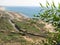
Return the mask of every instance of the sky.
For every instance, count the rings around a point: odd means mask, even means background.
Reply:
[[[0,6],[40,6],[39,3],[42,3],[45,7],[46,1],[47,0],[4,0],[0,0]],[[54,1],[56,6],[58,5],[58,1],[60,4],[60,0],[53,0]],[[52,0],[48,0],[47,1],[51,4]]]

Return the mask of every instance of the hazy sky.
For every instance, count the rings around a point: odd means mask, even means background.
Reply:
[[[46,2],[46,0],[0,0],[0,6],[40,6],[39,3],[42,3],[44,6]],[[60,2],[60,0],[53,0],[55,3],[57,7],[58,2]],[[47,0],[51,5],[52,0]]]

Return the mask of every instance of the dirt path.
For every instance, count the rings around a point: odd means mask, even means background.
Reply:
[[[15,30],[15,31],[19,32],[17,28],[16,28],[14,23],[10,22],[12,21],[10,19],[9,21],[12,25]]]

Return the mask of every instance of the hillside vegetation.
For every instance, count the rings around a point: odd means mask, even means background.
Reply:
[[[29,18],[25,17],[20,14],[16,12],[6,11],[0,11],[0,45],[55,45],[59,44],[60,40],[60,33],[59,32],[60,28],[57,27],[59,27],[58,24],[60,23],[55,23],[60,21],[60,20],[59,16],[58,19],[55,14],[54,16],[52,12],[51,16],[49,13],[53,10],[54,13],[54,8],[53,8],[49,10],[47,10],[41,14],[39,12],[39,15],[35,17],[38,17],[36,18]],[[52,23],[50,20],[52,14],[53,18],[52,21],[53,19]],[[47,16],[48,14],[48,18]]]
[[[5,45],[6,44],[6,45],[10,45],[11,44],[11,45],[17,45],[18,44],[18,45],[40,45],[40,44],[43,45],[43,41],[46,42],[47,39],[46,39],[48,37],[48,34],[49,33],[48,30],[46,30],[46,28],[44,28],[46,24],[44,24],[44,23],[40,22],[40,20],[37,19],[37,20],[33,18],[33,19],[26,18],[24,17],[24,18],[22,18],[23,16],[20,15],[18,13],[15,12],[15,13],[14,12],[0,11],[1,13],[0,13],[0,45],[2,45],[2,44]],[[20,17],[17,16],[19,15]],[[40,22],[40,23],[39,22]]]

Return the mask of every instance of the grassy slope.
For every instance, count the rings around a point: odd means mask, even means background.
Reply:
[[[4,44],[10,42],[10,43],[13,42],[14,43],[15,42],[19,42],[19,44],[24,45],[26,44],[27,45],[29,44],[30,45],[34,44],[30,42],[25,40],[20,33],[12,32],[10,31],[14,30],[13,26],[11,25],[7,18],[0,18],[0,44]],[[12,45],[13,45],[13,44],[12,43]]]
[[[8,19],[4,18],[0,18],[0,30],[4,30],[9,31],[7,30],[11,31],[9,30],[14,30],[13,26],[11,25]]]
[[[21,33],[12,32],[10,32],[14,30],[14,29],[10,22],[9,23],[9,19],[7,18],[1,18],[0,16],[0,41],[1,43],[0,44],[11,43],[11,42],[16,43],[14,42],[19,42],[19,44],[24,45],[36,45],[36,44],[26,40],[26,39],[23,38],[23,35],[19,34]],[[26,30],[27,32],[34,33],[40,33],[39,29],[36,28],[36,27],[25,22],[16,22],[14,23],[22,29]],[[36,38],[35,36],[34,38]]]
[[[30,41],[28,41],[22,36],[26,36],[34,40],[34,41],[39,40],[40,41],[43,37],[36,36],[30,35],[26,34],[28,35],[24,35],[20,33],[22,31],[19,29],[24,29],[22,30],[26,32],[22,32],[24,33],[27,32],[33,34],[40,34],[38,35],[44,34],[42,35],[47,36],[45,35],[47,32],[44,33],[40,31],[43,30],[45,25],[43,24],[39,24],[35,22],[33,21],[35,20],[28,20],[30,21],[24,20],[20,22],[21,21],[12,20],[13,22],[12,23],[16,25],[17,27],[18,25],[19,30],[18,28],[19,32],[11,32],[15,30],[12,25],[9,21],[11,19],[5,18],[1,17],[3,18],[0,17],[0,40],[1,44],[0,42],[1,45],[6,43],[17,43],[18,41],[19,45],[37,45],[38,43],[38,45],[42,44],[40,45],[44,44],[39,42],[36,44],[36,42],[34,43]],[[42,29],[40,30],[34,26],[34,24],[38,26],[40,28]],[[45,37],[43,40],[46,39]],[[10,44],[12,45],[14,44]],[[8,44],[6,44],[6,45],[7,45]],[[16,45],[17,45],[18,44],[16,44]]]

